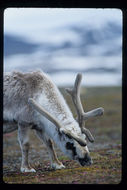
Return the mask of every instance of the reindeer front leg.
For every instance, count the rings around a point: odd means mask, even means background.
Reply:
[[[48,141],[48,146],[47,144],[48,148],[49,153],[50,151],[51,159],[51,165],[53,169],[61,169],[66,167],[58,160],[56,153],[54,149],[54,145],[52,140],[50,138]]]
[[[66,167],[58,160],[56,153],[54,149],[54,145],[52,140],[45,135],[43,135],[45,134],[37,130],[36,133],[38,137],[42,140],[43,140],[43,141],[45,144],[48,150],[50,156],[51,162],[51,167],[56,170],[57,169],[61,169]]]
[[[28,160],[29,144],[29,137],[28,133],[29,129],[29,126],[25,126],[20,124],[18,126],[18,139],[21,149],[22,154],[22,158],[21,169],[20,168],[21,172],[36,172],[35,169],[34,169],[29,166]]]

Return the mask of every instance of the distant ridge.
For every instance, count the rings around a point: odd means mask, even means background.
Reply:
[[[61,43],[57,44],[49,43],[50,42],[45,42],[41,44],[29,42],[25,39],[22,37],[15,36],[10,34],[5,34],[4,37],[4,56],[8,56],[16,54],[29,54],[38,51],[38,49],[44,53],[47,54],[55,56],[55,53],[62,51],[66,54],[86,56],[98,55],[107,56],[117,55],[121,53],[122,46],[120,40],[120,39],[122,35],[122,29],[119,23],[118,24],[113,22],[108,22],[101,28],[95,28],[84,26],[79,26],[75,25],[66,27],[66,30],[70,30],[77,36],[79,40],[75,43],[75,39],[74,42],[70,41],[65,38]],[[64,34],[63,37],[64,39]]]
[[[38,45],[39,44],[31,43],[27,42],[24,38],[21,37],[8,34],[5,34],[4,37],[4,56],[8,56],[16,54],[27,54],[32,53],[37,49]]]

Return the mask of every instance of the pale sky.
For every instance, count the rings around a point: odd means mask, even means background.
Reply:
[[[122,13],[120,9],[96,9],[74,8],[70,8],[72,9],[66,8],[7,8],[4,13],[4,32],[25,37],[30,41],[39,42],[48,41],[46,40],[52,41],[54,35],[54,39],[59,41],[60,36],[58,36],[64,32],[64,35],[68,35],[68,30],[66,34],[66,26],[69,26],[74,24],[79,25],[85,25],[85,24],[91,27],[103,27],[104,23],[108,21],[112,21],[120,23],[122,23]],[[71,32],[70,35],[68,36],[71,36]]]

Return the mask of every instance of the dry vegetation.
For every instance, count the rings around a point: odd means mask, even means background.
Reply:
[[[82,167],[77,163],[69,159],[56,147],[56,149],[59,159],[63,162],[66,167],[65,169],[53,171],[50,167],[48,153],[46,147],[38,140],[33,131],[31,132],[30,137],[31,143],[30,156],[29,156],[31,164],[37,171],[36,173],[20,173],[21,154],[19,145],[17,139],[17,132],[12,133],[4,135],[3,140],[3,181],[6,183],[39,184],[103,184],[116,184],[120,183],[121,179],[121,139],[121,87],[106,87],[102,88],[82,88],[81,95],[82,102],[85,110],[88,111],[97,107],[103,107],[105,110],[104,116],[96,118],[90,119],[86,124],[92,133],[95,138],[95,144],[87,143],[94,163],[90,166]],[[66,93],[62,88],[61,91],[64,95],[75,116],[76,113],[72,104],[71,98]]]

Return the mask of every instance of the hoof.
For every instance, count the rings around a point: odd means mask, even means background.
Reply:
[[[24,167],[26,168],[22,167],[21,167],[20,171],[23,173],[28,172],[36,172],[36,170],[32,168],[28,168]]]
[[[52,167],[54,170],[61,169],[65,168],[65,167],[62,163],[60,164],[54,163],[53,162]]]

